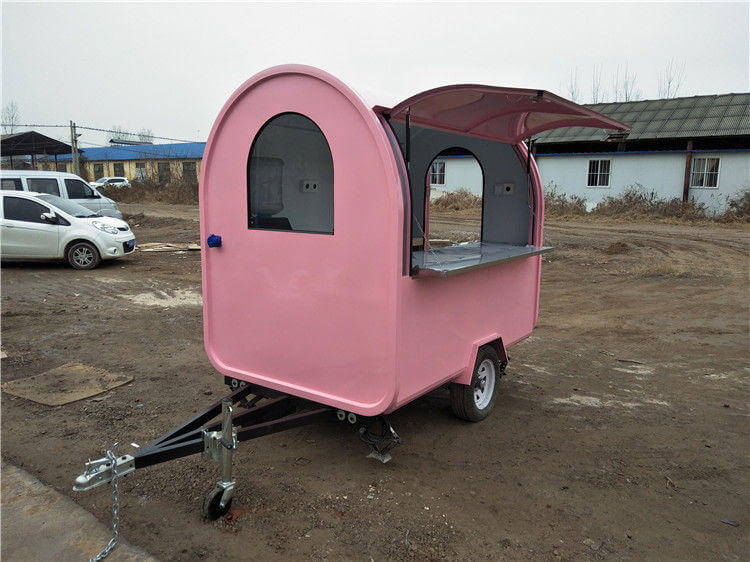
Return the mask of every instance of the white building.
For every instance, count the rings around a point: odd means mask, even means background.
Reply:
[[[540,134],[536,140],[536,158],[545,189],[555,188],[558,193],[584,198],[590,210],[607,195],[616,196],[632,186],[639,187],[664,199],[691,199],[705,203],[710,210],[721,212],[726,206],[727,200],[750,188],[750,94],[729,94],[656,100],[594,104],[587,107],[634,127],[625,139],[608,140],[606,131],[581,127],[557,129]],[[482,195],[482,174],[480,166],[471,155],[440,155],[433,164],[430,175],[431,197],[463,187],[478,195]]]
[[[750,94],[728,94],[642,101],[594,104],[587,107],[634,127],[624,140],[606,140],[606,132],[578,127],[559,129],[540,134],[536,144],[536,157],[543,183],[548,190],[552,186],[559,193],[585,198],[590,209],[608,195],[616,196],[631,186],[640,187],[664,199],[694,200],[705,204],[712,211],[723,211],[728,200],[750,189]]]

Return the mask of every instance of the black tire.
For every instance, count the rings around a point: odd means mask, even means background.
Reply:
[[[99,252],[95,246],[91,242],[82,242],[73,243],[68,249],[66,253],[66,259],[69,265],[75,269],[84,270],[92,269],[98,266],[101,260]]]
[[[478,351],[473,373],[471,385],[465,385],[451,382],[450,389],[450,400],[453,413],[458,417],[467,421],[476,422],[483,420],[491,413],[497,399],[500,379],[503,374],[497,352],[491,346],[483,346]],[[478,389],[480,384],[480,367],[486,361],[490,361],[494,367],[494,381],[490,399],[486,404],[482,403],[478,404],[475,398],[475,393]]]
[[[223,493],[222,489],[214,487],[205,495],[203,506],[203,517],[210,520],[215,520],[225,515],[230,509],[232,502],[232,497],[223,508],[219,507]]]

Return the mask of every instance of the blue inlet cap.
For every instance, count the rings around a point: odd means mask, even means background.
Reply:
[[[210,234],[207,239],[207,243],[208,247],[221,247],[222,245],[222,239],[220,235],[212,234]]]

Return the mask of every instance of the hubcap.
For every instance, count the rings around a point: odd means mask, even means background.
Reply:
[[[492,398],[496,381],[496,370],[493,361],[489,359],[486,359],[480,363],[477,373],[477,378],[473,390],[473,395],[475,404],[479,410],[486,408],[489,404]]]
[[[91,265],[94,259],[93,251],[87,247],[83,246],[74,249],[73,254],[73,260],[78,266],[85,267]]]

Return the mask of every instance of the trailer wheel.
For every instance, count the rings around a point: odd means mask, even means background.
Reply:
[[[450,397],[453,413],[458,417],[465,420],[475,422],[481,421],[491,413],[497,398],[500,378],[502,374],[499,358],[494,348],[485,345],[478,350],[471,385],[452,383],[450,387]]]
[[[223,509],[220,505],[224,490],[218,487],[214,487],[206,493],[203,505],[203,515],[206,519],[215,520],[226,514],[230,509],[232,502],[231,497]]]

